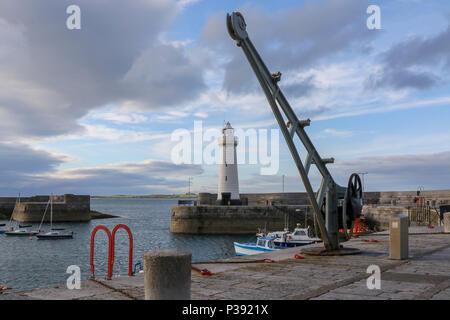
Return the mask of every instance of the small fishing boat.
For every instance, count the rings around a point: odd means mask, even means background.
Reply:
[[[48,206],[50,203],[50,231],[43,233],[39,232],[37,235],[38,240],[52,240],[69,239],[73,238],[73,232],[71,231],[66,231],[65,232],[63,228],[53,228],[53,222],[52,224],[53,214],[53,193],[50,197],[49,202],[47,205],[43,215],[39,229],[39,231],[41,227],[45,217],[46,211],[47,213]]]
[[[313,243],[323,241],[319,238],[315,237],[311,237],[311,231],[309,226],[306,228],[301,228],[299,223],[293,232],[289,232],[287,228],[283,231],[270,232],[266,234],[261,233],[257,235],[262,236],[270,237],[274,238],[274,244],[281,247],[294,247],[307,245]]]
[[[283,248],[277,247],[274,243],[274,238],[270,237],[258,237],[256,243],[248,242],[250,243],[240,243],[234,242],[234,247],[236,255],[244,256],[276,251]]]

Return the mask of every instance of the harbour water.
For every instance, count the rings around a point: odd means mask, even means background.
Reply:
[[[254,236],[198,235],[189,235],[173,234],[169,232],[171,213],[171,207],[177,204],[177,199],[91,199],[91,209],[104,213],[120,216],[120,218],[93,220],[85,223],[55,223],[54,227],[63,228],[74,231],[74,239],[52,241],[38,240],[34,236],[31,241],[28,237],[8,237],[0,234],[0,285],[12,287],[14,291],[18,291],[58,284],[64,284],[69,276],[66,272],[68,265],[78,265],[81,270],[81,276],[84,281],[90,277],[90,236],[93,229],[98,225],[104,225],[111,230],[119,223],[127,225],[132,230],[134,243],[133,264],[142,260],[142,254],[147,251],[159,249],[174,249],[191,251],[194,262],[215,260],[234,256],[233,241],[244,241],[255,240]],[[122,229],[117,232],[114,269],[114,275],[126,275],[128,271],[128,234]],[[100,230],[96,235],[95,250],[95,270],[96,278],[106,278],[107,266],[107,254],[108,240],[105,232]],[[42,229],[47,230],[50,225],[44,225]],[[37,229],[39,225],[34,224],[32,229]],[[0,223],[9,223],[3,219]]]

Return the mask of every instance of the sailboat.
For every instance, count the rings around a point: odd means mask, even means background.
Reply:
[[[49,201],[50,205],[50,231],[45,233],[38,232],[37,236],[38,240],[52,240],[65,239],[69,239],[73,238],[73,232],[71,231],[64,231],[64,229],[58,228],[53,228],[52,220],[53,218],[53,194],[52,194]],[[48,203],[42,219],[41,222],[39,229],[39,231],[41,227],[48,207]]]
[[[8,236],[33,236],[37,234],[39,232],[37,231],[31,230],[23,228],[19,223],[19,229],[15,229],[12,225],[12,220],[13,216],[12,214],[9,222],[9,226],[3,233]],[[20,203],[20,194],[19,192],[18,202],[16,199],[16,203]],[[26,227],[30,227],[32,226],[28,226]]]
[[[3,233],[9,232],[14,230],[14,226],[13,228],[12,223],[13,214],[11,214],[10,219],[7,227],[6,224],[0,224],[0,234],[5,234]],[[20,192],[18,198],[16,198],[16,205],[18,201],[20,204]]]
[[[6,226],[6,224],[0,224],[0,234],[6,233],[8,230]]]

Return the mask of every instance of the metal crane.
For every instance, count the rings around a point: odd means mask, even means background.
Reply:
[[[333,179],[325,164],[334,162],[334,158],[321,158],[304,129],[310,125],[310,119],[304,120],[299,120],[284,95],[278,84],[281,79],[281,73],[270,73],[251,41],[246,30],[246,23],[241,13],[233,11],[232,15],[228,14],[226,19],[228,31],[231,37],[243,51],[249,62],[261,86],[273,112],[291,153],[299,172],[309,198],[325,249],[319,250],[318,254],[349,254],[358,253],[357,249],[344,248],[338,243],[349,240],[352,235],[353,225],[356,218],[360,217],[362,206],[362,187],[359,175],[355,173],[350,176],[347,188],[338,185]],[[315,165],[322,176],[322,182],[316,194],[313,190],[308,175],[312,163]],[[295,135],[299,138],[307,152],[304,164],[294,143]],[[343,233],[339,233],[339,229],[344,229]],[[351,229],[350,233],[347,233],[347,228]]]

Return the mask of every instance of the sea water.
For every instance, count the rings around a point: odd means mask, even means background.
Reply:
[[[0,233],[0,285],[12,287],[14,291],[18,291],[58,284],[65,285],[66,281],[70,274],[66,273],[68,266],[75,265],[80,266],[82,281],[90,278],[90,240],[92,230],[98,225],[103,225],[112,230],[118,224],[125,224],[131,229],[133,236],[133,269],[136,262],[142,261],[142,254],[148,251],[162,249],[173,249],[191,251],[193,262],[210,261],[235,256],[233,241],[254,241],[255,237],[251,235],[244,236],[228,235],[190,235],[174,234],[169,231],[171,215],[171,207],[177,204],[178,199],[101,199],[91,198],[91,209],[104,213],[115,215],[120,218],[97,219],[81,223],[54,223],[54,228],[63,228],[74,232],[74,239],[54,240],[39,240],[35,237],[9,237]],[[128,259],[129,243],[127,231],[120,229],[116,233],[114,271],[114,275],[128,275]],[[107,261],[108,239],[105,231],[99,230],[96,236],[94,250],[95,278],[105,278],[107,271]],[[48,224],[44,224],[42,228],[44,231],[50,228]],[[31,229],[36,229],[40,226],[36,222]],[[9,222],[4,220],[0,224]]]

